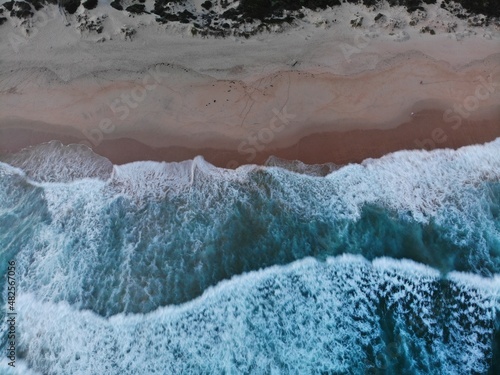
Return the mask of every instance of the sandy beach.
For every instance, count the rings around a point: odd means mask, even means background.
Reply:
[[[103,140],[98,146],[93,148],[96,153],[106,157],[116,164],[123,164],[139,160],[168,161],[181,161],[191,159],[201,154],[208,162],[220,167],[233,168],[247,163],[262,164],[272,155],[289,160],[299,160],[307,164],[332,163],[339,165],[360,162],[368,158],[377,158],[391,152],[416,149],[431,150],[441,148],[457,148],[472,144],[481,144],[495,139],[500,136],[500,121],[493,120],[464,121],[459,128],[454,129],[452,124],[442,121],[442,110],[417,112],[410,121],[393,128],[322,132],[299,136],[293,144],[280,148],[262,147],[262,151],[254,147],[255,153],[248,152],[252,148],[249,143],[245,153],[229,148],[176,146],[164,147],[152,147],[133,138],[120,138]],[[0,129],[0,147],[3,152],[13,153],[32,145],[58,140],[66,144],[86,142],[77,132],[69,134],[39,130],[45,128],[44,124],[36,124],[31,127],[13,127]]]
[[[279,374],[500,374],[500,9],[495,0],[0,0],[0,256],[5,306],[0,374],[20,375]]]
[[[181,32],[162,34],[154,24],[139,25],[134,40],[111,39],[103,43],[89,42],[90,36],[68,31],[62,20],[53,19],[29,40],[30,48],[23,47],[13,54],[8,43],[0,43],[0,51],[4,57],[0,63],[0,153],[11,152],[42,141],[55,140],[83,143],[118,163],[147,159],[173,161],[201,155],[218,166],[232,167],[246,163],[262,163],[272,154],[311,163],[333,162],[344,164],[402,149],[455,147],[489,141],[500,136],[500,39],[475,33],[463,38],[457,33],[424,34],[409,26],[403,30],[409,37],[403,41],[394,40],[397,36],[374,24],[363,31],[338,32],[346,29],[342,24],[330,27],[304,26],[273,34],[263,34],[250,38],[207,39],[188,36]],[[66,31],[66,38],[50,38]],[[376,29],[381,35],[370,36]],[[112,13],[110,18],[122,20]]]

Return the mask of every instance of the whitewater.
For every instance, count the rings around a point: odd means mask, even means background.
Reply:
[[[274,166],[245,165],[235,170],[216,168],[201,157],[178,163],[138,162],[117,166],[83,146],[52,142],[0,157],[0,269],[5,275],[8,261],[17,261],[18,367],[10,369],[4,359],[0,364],[1,374],[423,374],[498,373],[500,364],[500,138],[492,142],[450,150],[396,152],[383,157],[332,169],[324,176],[297,170],[297,164]],[[2,277],[2,321],[6,320],[6,281]],[[0,344],[4,353],[7,331],[3,323]]]

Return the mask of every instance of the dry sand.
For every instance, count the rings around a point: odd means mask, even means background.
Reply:
[[[305,27],[278,34],[264,34],[248,40],[192,38],[185,35],[162,35],[150,28],[139,31],[134,41],[110,40],[104,43],[94,43],[67,32],[65,26],[55,18],[32,39],[33,49],[23,48],[15,54],[9,53],[9,45],[0,42],[0,152],[11,152],[42,141],[85,142],[96,151],[118,163],[136,160],[183,160],[200,154],[218,166],[233,166],[244,163],[262,163],[270,154],[311,163],[332,162],[343,164],[401,149],[455,147],[488,141],[500,136],[500,42],[498,37],[484,38],[480,35],[459,39],[451,34],[429,35],[408,28],[409,40],[398,42],[388,37],[375,37],[361,44],[354,37],[356,31]],[[347,45],[356,48],[351,55],[338,47]],[[66,32],[63,42],[56,36]]]

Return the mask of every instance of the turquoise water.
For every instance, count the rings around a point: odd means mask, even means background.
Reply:
[[[398,152],[383,158],[345,166],[321,178],[276,167],[243,166],[234,171],[214,167],[200,158],[180,163],[140,162],[116,166],[82,146],[65,146],[52,142],[0,159],[0,239],[3,273],[8,260],[15,259],[17,264],[19,333],[18,356],[23,374],[139,374],[232,373],[417,374],[496,373],[499,368],[500,214],[500,139],[489,144],[452,150]]]

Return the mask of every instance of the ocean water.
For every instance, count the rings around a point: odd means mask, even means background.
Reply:
[[[5,275],[8,260],[16,260],[18,339],[16,369],[8,368],[6,359],[0,361],[0,374],[441,374],[495,374],[500,372],[500,139],[490,143],[456,150],[404,151],[342,167],[309,167],[274,159],[271,167],[244,166],[234,170],[219,169],[200,158],[179,163],[139,162],[117,166],[83,146],[63,146],[55,141],[0,158],[0,268]],[[6,280],[1,278],[1,318],[5,322]],[[2,353],[6,344],[6,324],[1,325]]]

